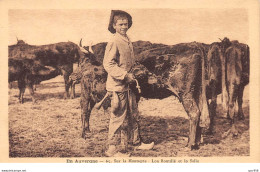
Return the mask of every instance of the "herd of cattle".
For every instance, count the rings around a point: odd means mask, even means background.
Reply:
[[[235,135],[237,134],[235,127],[235,104],[238,103],[238,110],[237,115],[240,120],[244,118],[242,108],[244,87],[249,83],[249,46],[237,41],[230,41],[227,37],[219,42],[215,42],[211,44],[206,44],[195,42],[172,45],[155,44],[145,41],[141,41],[133,42],[136,63],[131,70],[138,82],[141,88],[141,93],[137,92],[135,84],[130,85],[137,93],[137,102],[141,97],[162,99],[173,95],[177,97],[182,104],[189,117],[190,124],[189,133],[189,137],[187,146],[191,149],[197,149],[201,141],[202,135],[205,129],[211,132],[214,126],[214,116],[216,115],[217,95],[221,94],[223,109],[227,116],[231,122],[231,133]],[[100,102],[106,94],[105,86],[107,74],[102,65],[106,43],[100,43],[90,47],[84,47],[87,51],[82,52],[80,46],[70,42],[63,42],[54,44],[38,46],[28,45],[23,40],[18,40],[17,44],[9,46],[9,83],[13,81],[18,81],[19,95],[19,101],[23,104],[23,96],[26,86],[29,88],[33,101],[35,101],[33,85],[40,83],[41,81],[56,77],[58,75],[63,75],[65,83],[65,98],[69,97],[69,88],[71,88],[70,98],[75,98],[75,83],[81,83],[81,102],[82,137],[85,138],[88,131],[89,133],[89,120],[91,112],[96,103]],[[109,100],[102,103],[103,108],[107,108],[110,104]],[[78,69],[73,71],[73,63],[78,63]]]

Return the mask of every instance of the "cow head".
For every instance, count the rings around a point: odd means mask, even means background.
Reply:
[[[224,50],[225,50],[230,46],[231,46],[232,43],[231,42],[226,36],[223,40],[219,39],[221,40],[221,45]]]
[[[86,63],[90,63],[94,65],[100,66],[101,64],[96,60],[96,56],[94,54],[91,45],[88,50],[87,46],[83,46],[82,43],[82,39],[81,39],[79,44],[80,50],[84,53],[84,57],[81,57],[79,61],[79,62],[80,65],[84,65]]]
[[[141,90],[145,88],[148,85],[146,84],[151,84],[151,79],[153,82],[157,82],[155,75],[150,72],[145,66],[137,62],[136,63],[132,68],[131,67],[130,73],[132,73],[138,82],[141,88]],[[129,86],[133,89],[135,86],[136,88],[136,83],[133,83]]]
[[[22,40],[17,40],[17,45],[25,45],[26,43]]]
[[[134,75],[136,79],[141,81],[142,80],[147,80],[150,72],[148,70],[145,66],[137,62],[131,69],[130,72]]]

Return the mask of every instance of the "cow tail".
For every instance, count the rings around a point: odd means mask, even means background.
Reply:
[[[206,94],[206,82],[205,78],[206,74],[205,62],[206,58],[206,54],[204,49],[201,45],[199,48],[201,52],[202,57],[201,64],[202,68],[201,77],[202,77],[201,84],[201,88],[202,88],[201,92],[201,96],[200,103],[202,104],[201,108],[200,125],[202,127],[208,128],[210,124],[210,119],[209,115],[208,104]]]
[[[221,52],[220,48],[219,51],[221,62],[221,76],[222,92],[221,97],[222,105],[224,112],[227,112],[228,106],[228,95],[226,81],[226,74],[227,76],[226,71],[227,71],[226,68],[226,51]]]

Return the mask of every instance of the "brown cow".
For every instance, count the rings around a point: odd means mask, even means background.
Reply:
[[[86,133],[90,131],[89,128],[89,120],[91,112],[95,104],[101,101],[106,94],[107,92],[105,86],[106,88],[107,73],[102,65],[94,59],[89,57],[94,57],[88,53],[90,52],[88,52],[83,59],[80,60],[80,73],[77,75],[81,77],[81,98],[80,102],[81,106],[81,110],[82,132],[82,138],[86,138]],[[142,65],[138,64],[136,64],[131,70],[134,75],[139,82],[144,82],[148,80],[149,71]],[[105,101],[102,105],[105,110],[110,105],[110,103]],[[136,85],[132,84],[134,85],[130,85],[130,87],[135,91],[139,91],[136,89]]]
[[[157,92],[156,96],[161,95],[165,95],[165,97],[171,95],[175,95],[179,99],[188,115],[189,116],[190,124],[189,138],[187,146],[191,149],[197,149],[200,142],[201,136],[201,131],[202,127],[208,127],[210,122],[209,119],[209,115],[206,97],[205,66],[206,52],[204,49],[204,44],[194,42],[192,43],[184,43],[171,46],[165,46],[157,48],[147,49],[149,50],[144,51],[137,56],[137,61],[144,65],[148,70],[156,75],[157,80],[154,84],[154,87],[147,87],[142,90],[147,90],[141,96],[145,97],[149,97],[153,96],[154,90],[153,92],[155,86]]]
[[[226,102],[223,102],[228,105],[227,113],[231,120],[231,126],[232,124],[231,133],[234,135],[238,135],[237,131],[235,127],[235,104],[237,101],[238,105],[238,118],[240,119],[244,119],[244,116],[242,108],[243,98],[243,94],[245,86],[249,83],[249,50],[249,46],[245,44],[240,43],[237,41],[232,41],[230,47],[227,48],[225,52],[226,66],[226,82],[228,93],[228,98]]]
[[[42,81],[50,79],[55,77],[60,74],[59,71],[52,67],[46,66],[42,66],[42,65],[35,62],[34,60],[30,59],[15,59],[9,58],[8,64],[9,68],[9,77],[8,79],[9,83],[14,81],[18,81],[19,95],[19,102],[22,103],[24,102],[23,98],[26,86],[29,88],[30,94],[32,98],[33,102],[35,102],[34,94],[33,85],[40,83]]]
[[[214,122],[214,118],[216,115],[217,99],[217,95],[221,94],[222,92],[222,88],[221,75],[222,71],[221,64],[222,53],[221,44],[216,42],[210,45],[206,45],[204,46],[207,51],[207,58],[205,61],[206,65],[205,70],[206,70],[205,74],[206,80],[206,92],[207,100],[211,99],[211,103],[209,105],[209,109],[210,121],[211,121],[209,129],[209,133],[213,133]]]
[[[69,75],[72,73],[73,69],[73,63],[78,62],[80,55],[83,55],[78,46],[75,44],[71,42],[62,42],[54,44],[43,45],[39,46],[31,45],[27,44],[23,41],[22,40],[18,40],[18,44],[9,46],[9,58],[16,59],[30,59],[42,65],[43,66],[52,66],[52,67],[57,69],[63,75],[65,84],[65,92],[64,97],[67,98],[69,94],[69,87],[70,87],[68,83]]]

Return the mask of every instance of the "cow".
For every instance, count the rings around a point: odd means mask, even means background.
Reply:
[[[30,71],[24,67],[23,62],[26,62],[27,60],[24,61],[16,59],[10,59],[9,57],[8,62],[8,83],[10,83],[14,81],[18,81],[19,95],[19,102],[22,103],[23,103],[22,91],[23,92],[24,92],[23,90],[26,84],[25,83],[26,72]],[[33,94],[33,90],[30,90],[30,94],[32,95]],[[28,61],[30,61],[29,59]]]
[[[205,71],[206,69],[205,75],[206,73],[206,94],[207,100],[211,99],[211,101],[209,105],[209,112],[211,120],[211,124],[209,132],[211,133],[213,132],[214,122],[214,117],[216,116],[217,98],[217,97],[220,93],[222,96],[222,102],[227,97],[222,90],[226,90],[226,82],[222,80],[222,73],[225,73],[225,68],[223,68],[222,63],[224,59],[224,57],[223,53],[225,49],[226,44],[222,42],[213,42],[212,44],[208,45],[205,44],[204,48],[207,49],[207,58],[205,62],[206,64]]]
[[[14,81],[18,81],[19,95],[19,102],[21,103],[25,102],[23,98],[26,86],[29,88],[29,91],[32,98],[32,101],[35,102],[33,85],[38,84],[42,81],[50,79],[55,77],[60,74],[59,71],[52,67],[48,66],[44,66],[35,62],[34,60],[30,59],[17,59],[9,58],[8,61],[9,76],[8,81],[9,83]]]
[[[23,60],[26,59],[30,59],[42,65],[43,66],[50,66],[56,69],[63,75],[65,84],[65,91],[64,98],[67,98],[69,95],[69,89],[70,85],[68,83],[69,76],[73,71],[73,63],[79,62],[78,61],[81,55],[83,55],[79,48],[75,43],[69,42],[61,42],[53,44],[43,45],[40,46],[30,45],[21,40],[18,40],[17,44],[9,46],[9,58],[15,59],[19,59]]]
[[[155,74],[156,78],[152,88],[149,84],[143,85],[140,84],[141,88],[144,87],[145,92],[142,92],[141,96],[150,98],[154,96],[161,98],[164,98],[173,95],[177,97],[182,104],[189,118],[190,123],[189,136],[187,147],[192,150],[194,149],[198,149],[201,139],[202,130],[207,129],[210,125],[210,121],[207,101],[206,97],[205,62],[207,56],[204,44],[196,42],[184,43],[168,46],[161,46],[163,47],[149,49],[137,55],[137,61],[146,67],[151,72]],[[156,90],[156,94],[154,94],[154,90]]]
[[[80,84],[81,82],[81,95],[80,100],[81,110],[82,132],[81,136],[83,137],[81,138],[86,138],[86,134],[90,131],[89,126],[89,120],[91,112],[95,105],[100,104],[99,106],[103,106],[104,109],[106,109],[110,106],[109,102],[105,101],[106,99],[104,98],[107,92],[106,89],[107,72],[105,70],[102,64],[100,64],[96,59],[91,59],[88,57],[93,57],[88,54],[91,52],[88,52],[83,59],[80,60],[80,71],[78,75],[79,75],[81,79]],[[148,81],[149,72],[144,66],[140,64],[137,64],[132,67],[131,71],[134,75],[137,81],[138,82]],[[130,86],[132,90],[133,90],[137,93],[139,91],[135,84],[131,84]]]
[[[243,95],[244,89],[247,84],[249,84],[249,71],[250,57],[249,46],[245,44],[241,43],[237,41],[230,41],[230,45],[225,51],[225,63],[226,71],[225,75],[226,77],[226,84],[228,96],[228,99],[224,103],[227,107],[227,114],[230,119],[231,126],[231,130],[230,131],[233,135],[234,136],[238,135],[238,133],[235,127],[235,105],[237,102],[238,106],[238,111],[237,113],[238,119],[244,119],[244,116],[242,108],[243,99]],[[228,41],[230,40],[225,40]]]

